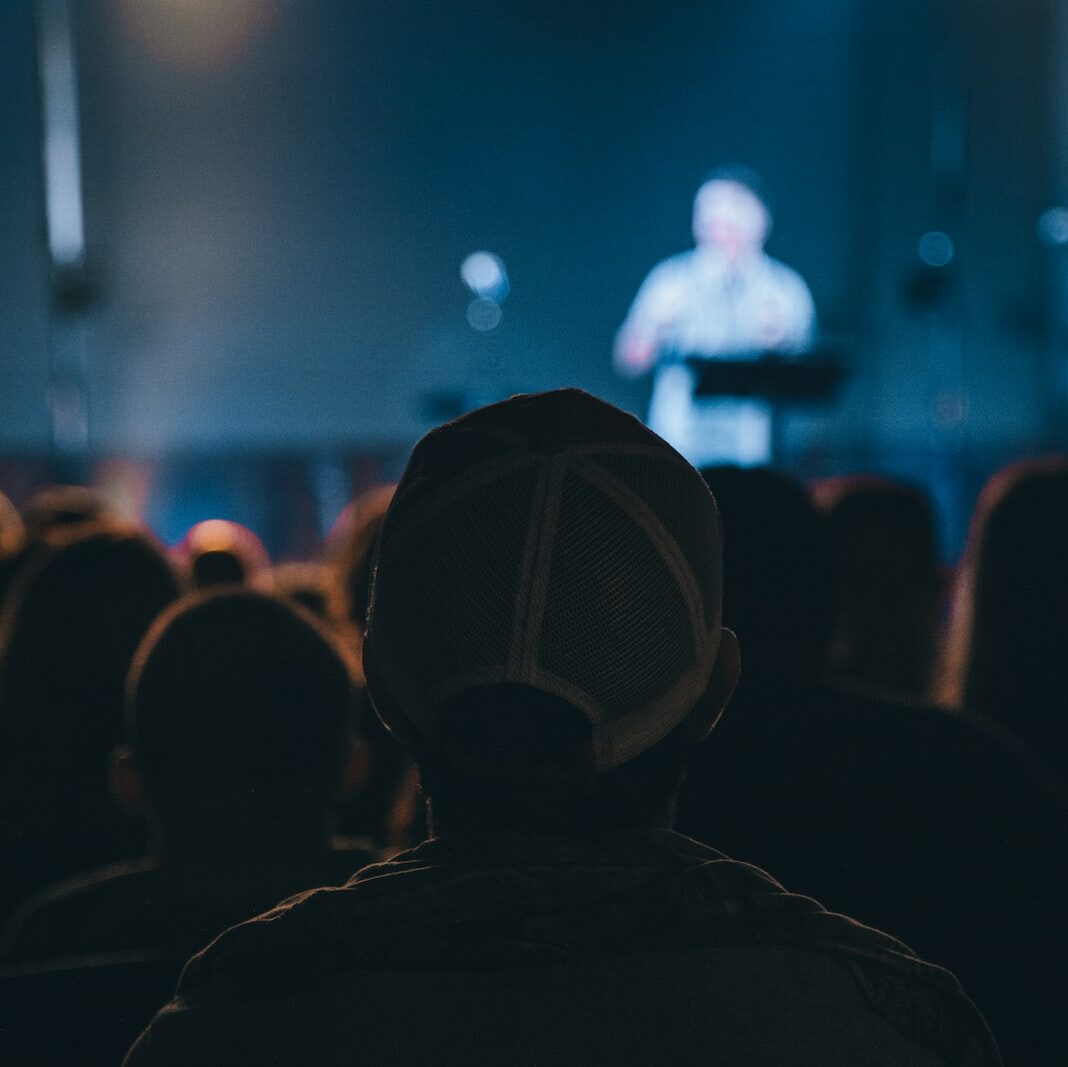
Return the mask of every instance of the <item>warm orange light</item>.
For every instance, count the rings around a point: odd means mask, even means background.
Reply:
[[[215,519],[203,521],[195,526],[189,533],[189,545],[194,554],[203,554],[211,552],[232,552],[238,547],[239,537],[236,526],[228,521]]]
[[[144,45],[157,59],[183,69],[222,69],[238,56],[250,43],[260,30],[274,21],[278,14],[278,0],[119,0],[117,9],[126,33]]]

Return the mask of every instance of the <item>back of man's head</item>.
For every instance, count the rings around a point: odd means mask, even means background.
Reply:
[[[42,549],[18,574],[0,626],[0,688],[5,725],[18,718],[20,729],[35,731],[59,744],[71,733],[74,724],[59,717],[65,712],[77,720],[100,715],[98,730],[114,743],[121,737],[123,684],[134,651],[157,614],[178,596],[178,583],[161,548],[144,535],[131,529],[114,528],[76,537],[61,546]]]
[[[1064,762],[1065,708],[1068,703],[1068,662],[1064,655],[1068,626],[1065,602],[1068,597],[1068,457],[1054,456],[1016,464],[996,474],[985,487],[975,513],[959,577],[955,606],[947,642],[943,695],[951,703],[997,718],[1025,736],[1050,758]]]
[[[934,653],[943,584],[939,565],[935,521],[929,496],[919,487],[871,475],[830,478],[813,487],[813,500],[826,516],[833,541],[837,596],[837,618],[830,648],[830,665],[838,676],[854,685],[923,697]]]
[[[244,584],[269,566],[269,557],[262,543],[253,531],[235,522],[219,519],[209,519],[196,524],[187,533],[176,553],[184,565],[192,588],[202,589],[229,584]]]
[[[738,634],[746,657],[745,688],[789,688],[818,674],[823,665],[833,615],[834,589],[830,532],[800,483],[770,468],[709,467],[702,472],[722,511],[726,544],[724,602],[724,622]]]
[[[66,825],[92,811],[111,813],[106,774],[108,754],[123,737],[123,698],[125,679],[136,648],[156,616],[179,595],[178,582],[162,549],[143,534],[120,529],[96,530],[56,546],[40,546],[17,573],[0,620],[0,762],[3,766],[4,809],[10,825],[14,824],[13,804],[21,804],[31,822],[54,820]]]
[[[631,416],[577,390],[562,390],[493,404],[434,431],[417,445],[383,524],[373,568],[364,659],[370,694],[386,724],[414,748],[435,802],[443,779],[502,784],[501,797],[552,793],[577,797],[594,781],[611,781],[680,728],[711,690],[720,699],[707,718],[713,721],[733,682],[715,674],[721,646],[731,646],[721,663],[735,663],[733,638],[720,627],[721,551],[716,504],[697,472],[668,445]]]
[[[158,619],[137,652],[128,686],[129,738],[148,804],[161,824],[165,838],[194,833],[212,839],[240,832],[250,842],[302,823],[321,835],[331,797],[338,784],[346,753],[351,691],[349,672],[327,636],[311,616],[274,596],[234,589],[189,595]]]

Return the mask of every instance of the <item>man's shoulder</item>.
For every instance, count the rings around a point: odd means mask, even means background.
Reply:
[[[178,996],[187,998],[200,996],[210,988],[213,995],[244,994],[259,991],[275,992],[291,983],[301,983],[313,972],[327,975],[338,968],[351,965],[358,936],[354,937],[354,915],[367,912],[373,925],[375,890],[368,884],[397,871],[396,864],[387,862],[365,865],[345,883],[304,890],[279,902],[268,910],[228,928],[188,961],[179,983]]]
[[[86,916],[98,914],[103,907],[122,913],[125,902],[135,902],[143,898],[158,877],[158,863],[151,857],[114,864],[94,870],[45,888],[25,902],[10,920],[0,946],[0,959],[9,964],[24,964],[57,957],[82,954],[83,932]]]
[[[94,895],[125,891],[127,887],[135,888],[155,879],[159,870],[159,862],[150,856],[137,859],[121,861],[91,870],[48,887],[32,898],[32,903],[42,907],[59,907],[69,902]]]
[[[760,257],[760,268],[768,277],[781,286],[799,290],[808,293],[808,286],[799,272],[783,262],[763,252]]]
[[[187,962],[177,987],[177,996],[186,1002],[207,996],[226,999],[231,996],[241,999],[262,994],[274,994],[291,981],[298,982],[313,969],[323,970],[337,948],[338,928],[330,909],[321,897],[339,891],[337,886],[307,890],[282,902],[267,911],[226,929]]]
[[[273,985],[304,978],[311,968],[323,976],[364,966],[442,966],[459,945],[476,946],[500,962],[499,944],[513,946],[514,920],[525,924],[526,942],[515,958],[520,963],[535,957],[531,928],[553,954],[563,950],[570,956],[631,951],[711,950],[744,942],[775,943],[836,956],[862,968],[880,968],[911,980],[948,989],[957,988],[952,976],[917,959],[910,949],[893,937],[825,909],[813,899],[786,891],[771,875],[676,833],[658,831],[633,852],[585,854],[581,849],[532,853],[526,870],[522,850],[493,852],[473,847],[450,848],[433,841],[390,861],[366,867],[342,886],[305,891],[223,933],[189,963],[178,992],[190,994],[207,985]],[[588,930],[583,923],[588,902],[602,903],[617,921]],[[531,927],[531,912],[542,908],[546,911]]]
[[[645,280],[646,286],[676,282],[687,279],[694,273],[695,265],[695,249],[690,249],[672,255],[658,262],[649,272]]]
[[[487,997],[500,999],[497,1025],[535,994],[552,1011],[567,1013],[572,998],[591,985],[627,997],[642,989],[652,997],[647,1010],[654,1015],[685,990],[694,1011],[734,989],[739,1011],[758,1008],[764,993],[794,989],[797,1000],[826,1006],[835,1018],[881,1018],[925,1048],[983,1044],[984,1027],[950,974],[922,963],[903,944],[787,891],[766,873],[676,834],[658,831],[624,847],[589,849],[577,842],[542,847],[515,840],[491,846],[430,842],[387,863],[367,867],[342,887],[309,891],[225,932],[186,966],[174,1001],[160,1017],[154,1040],[168,1044],[184,1033],[206,1039],[222,1018],[245,1019],[251,1029],[277,1026],[282,1041],[283,1017],[326,1017],[339,1003],[354,1005],[364,1024],[392,1028],[391,1005],[402,988],[407,1001],[462,1017]],[[231,1038],[240,1042],[245,1023],[233,1022]],[[740,979],[724,986],[724,966]]]
[[[844,915],[828,911],[812,899],[789,892],[765,872],[754,866],[723,858],[708,871],[720,885],[718,895],[737,917],[743,940],[760,951],[772,945],[786,951],[794,961],[788,966],[799,975],[810,971],[814,977],[823,973],[822,966],[803,961],[829,961],[848,973],[861,999],[879,1016],[916,1043],[948,1055],[950,1062],[998,1063],[997,1048],[982,1017],[951,972],[920,959],[910,948],[890,935]],[[717,939],[730,945],[731,935]]]

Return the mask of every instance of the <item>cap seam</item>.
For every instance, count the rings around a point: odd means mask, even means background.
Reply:
[[[704,601],[691,565],[673,537],[654,512],[634,493],[595,463],[580,456],[574,456],[573,465],[576,472],[613,500],[645,533],[675,578],[690,611],[695,651],[708,644],[708,637],[702,631],[701,622],[711,626],[713,620],[705,618]]]
[[[398,517],[396,513],[407,505],[403,497],[394,497],[382,525],[382,531],[389,530],[388,545],[384,545],[378,560],[394,556],[429,517],[445,509],[452,502],[468,497],[472,491],[490,483],[504,475],[526,469],[538,463],[538,458],[509,453],[494,457],[451,478],[441,487],[418,502],[404,516]]]
[[[537,478],[531,503],[527,532],[520,568],[511,638],[507,660],[507,671],[511,678],[522,679],[527,621],[531,591],[534,582],[540,541],[541,521],[549,486],[550,466],[544,456],[537,462]]]
[[[569,456],[565,452],[553,456],[549,463],[544,493],[540,502],[542,513],[529,591],[522,643],[521,678],[525,681],[531,680],[538,669],[538,642],[545,613],[547,592],[553,556],[553,548],[561,504],[562,483],[569,463]]]

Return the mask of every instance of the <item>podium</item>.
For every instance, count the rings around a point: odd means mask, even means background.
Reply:
[[[836,354],[826,349],[816,349],[797,356],[787,356],[777,353],[744,353],[710,358],[685,354],[677,360],[688,367],[693,377],[693,400],[697,404],[719,400],[755,401],[767,411],[769,459],[772,464],[782,461],[782,416],[784,409],[826,404],[835,399],[846,377],[845,367]]]
[[[845,377],[845,369],[839,357],[826,350],[815,350],[800,356],[785,356],[775,353],[747,354],[737,357],[723,356],[712,359],[698,356],[685,356],[681,359],[695,372],[694,397],[708,399],[727,396],[767,400],[771,402],[816,403],[833,401]]]

